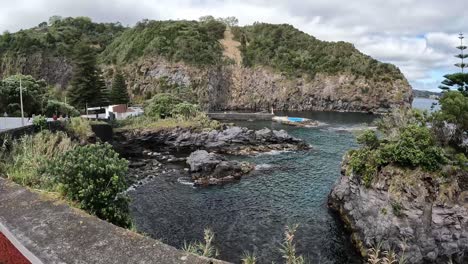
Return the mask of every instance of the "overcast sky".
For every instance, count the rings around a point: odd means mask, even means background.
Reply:
[[[98,22],[121,22],[125,25],[132,25],[144,18],[159,20],[172,19],[197,19],[201,16],[210,14],[216,17],[237,16],[241,25],[250,24],[256,21],[274,23],[288,23],[323,40],[335,41],[342,40],[353,43],[359,50],[382,61],[393,63],[399,67],[416,89],[437,90],[443,75],[458,70],[452,65],[458,61],[453,55],[458,51],[453,47],[459,43],[457,37],[459,32],[468,32],[468,0],[359,0],[349,1],[327,0],[0,0],[0,32],[7,30],[12,32],[34,26],[54,15],[67,16],[88,16]]]

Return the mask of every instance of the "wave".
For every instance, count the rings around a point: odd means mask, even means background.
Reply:
[[[274,166],[270,164],[259,164],[255,166],[255,170],[268,170],[272,168]]]
[[[190,178],[186,177],[181,177],[177,179],[177,182],[183,185],[195,186],[194,185],[194,184],[191,180]]]
[[[329,127],[325,130],[332,131],[341,131],[352,132],[365,130],[369,129],[373,130],[377,130],[377,127],[375,126],[362,125],[358,126],[345,126],[333,127]]]

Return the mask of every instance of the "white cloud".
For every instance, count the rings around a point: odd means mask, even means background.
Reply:
[[[138,1],[126,0],[16,0],[0,0],[0,31],[8,30],[13,31],[34,26],[54,15],[69,16],[88,16],[99,22],[121,21],[125,25],[131,25],[144,18],[153,19],[196,19],[203,15],[211,14],[218,17],[235,16],[239,18],[241,24],[250,24],[257,21],[272,23],[288,23],[320,39],[331,41],[345,40],[352,43],[363,52],[383,61],[396,64],[408,78],[415,88],[429,89],[439,82],[444,72],[452,72],[456,70],[453,65],[457,61],[453,56],[457,51],[454,47],[457,43],[457,32],[467,31],[468,19],[465,14],[466,0],[422,0],[366,0],[352,1],[330,0],[169,0],[142,0]]]

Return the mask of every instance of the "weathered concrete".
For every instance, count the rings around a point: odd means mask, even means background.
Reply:
[[[272,120],[272,119],[274,115],[270,113],[249,113],[229,112],[211,112],[207,115],[211,118],[217,120],[238,120],[242,121],[251,120],[264,120],[268,121]]]
[[[58,201],[43,194],[35,193],[4,179],[0,177],[0,232],[7,235],[9,239],[14,241],[17,248],[34,263],[94,263],[98,264],[105,263],[157,263],[161,264],[184,263],[204,264],[211,263],[215,264],[224,262],[196,256],[179,250],[155,240],[118,227],[87,214],[80,210],[69,207],[66,203]]]

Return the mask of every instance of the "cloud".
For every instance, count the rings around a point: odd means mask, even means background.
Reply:
[[[448,1],[432,0],[394,0],[390,1],[376,0],[343,1],[339,0],[215,0],[142,0],[138,1],[124,0],[0,0],[0,31],[8,30],[13,31],[34,26],[54,15],[69,16],[88,16],[99,22],[121,22],[125,25],[132,25],[143,18],[154,19],[197,19],[201,16],[210,14],[217,17],[234,16],[238,17],[241,24],[250,24],[257,21],[272,23],[288,23],[322,40],[333,41],[345,40],[352,43],[361,51],[382,61],[393,63],[399,67],[415,88],[436,89],[444,73],[455,72],[456,68],[452,65],[458,61],[453,56],[458,51],[454,48],[458,43],[457,35],[460,31],[467,30],[468,18],[464,13],[466,8],[466,0],[452,0]]]

